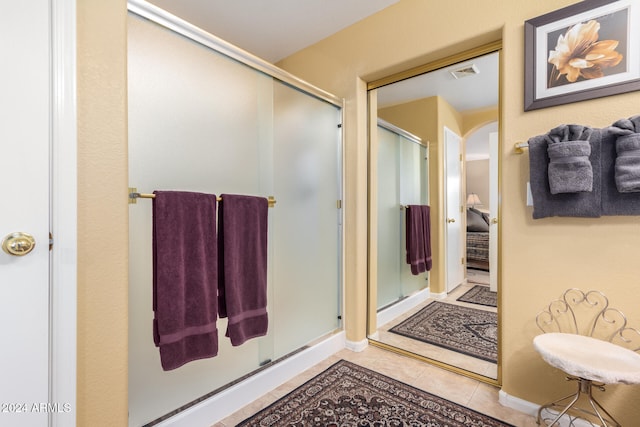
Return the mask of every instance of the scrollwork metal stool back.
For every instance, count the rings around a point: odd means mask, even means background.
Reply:
[[[536,316],[536,323],[544,333],[535,337],[533,342],[534,347],[547,363],[565,372],[567,381],[577,381],[577,392],[541,406],[538,412],[537,423],[550,422],[547,426],[559,425],[563,416],[569,417],[569,426],[579,416],[591,421],[600,423],[604,427],[622,426],[592,395],[593,388],[604,391],[607,384],[640,384],[640,330],[627,326],[627,318],[620,310],[609,307],[609,301],[603,293],[595,290],[584,292],[579,289],[572,288],[565,291],[560,299],[555,300]],[[545,411],[552,415],[543,417]]]

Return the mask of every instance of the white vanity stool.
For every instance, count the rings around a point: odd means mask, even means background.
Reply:
[[[538,314],[536,321],[538,325],[545,333],[534,337],[533,346],[548,364],[565,372],[568,380],[577,381],[578,391],[541,407],[538,412],[537,423],[541,423],[543,410],[552,409],[555,417],[548,426],[553,426],[565,415],[577,414],[590,416],[601,423],[602,427],[621,426],[614,418],[592,395],[592,386],[604,391],[604,386],[611,384],[640,384],[640,331],[626,326],[626,317],[617,309],[609,308],[606,296],[598,291],[583,292],[577,289],[568,289],[563,295],[561,299],[553,301],[546,310]]]

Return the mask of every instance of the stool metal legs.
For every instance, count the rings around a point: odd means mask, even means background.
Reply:
[[[542,418],[542,411],[545,409],[555,409],[560,411],[550,424],[544,424],[550,427],[556,425],[560,426],[559,421],[562,416],[566,414],[571,409],[576,412],[589,415],[597,418],[600,422],[602,427],[622,427],[592,395],[592,387],[596,387],[604,392],[604,386],[582,378],[568,377],[566,379],[570,381],[578,381],[578,391],[555,401],[541,406],[538,412],[537,420],[537,424],[540,425]],[[590,405],[588,409],[581,408],[576,405],[580,399],[583,395]]]

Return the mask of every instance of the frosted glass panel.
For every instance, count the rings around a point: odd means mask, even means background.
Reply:
[[[168,189],[220,193],[260,194],[260,124],[264,115],[271,118],[272,112],[258,110],[258,95],[265,84],[271,85],[271,78],[241,66],[201,46],[135,17],[129,17],[129,182],[143,192]],[[142,425],[245,374],[259,366],[258,349],[261,340],[269,340],[269,336],[248,342],[241,347],[232,347],[228,341],[219,336],[219,356],[190,363],[174,371],[164,372],[160,365],[158,350],[154,345],[151,332],[153,314],[152,309],[151,200],[139,200],[130,210],[129,385],[130,425]],[[223,335],[227,325],[226,320],[218,322],[218,327]],[[243,173],[237,173],[240,166]]]
[[[338,168],[340,129],[340,110],[331,105],[308,96],[284,84],[276,83],[274,87],[274,142],[274,189],[278,196],[277,213],[273,218],[274,252],[274,303],[271,320],[277,332],[275,339],[275,353],[278,357],[297,347],[308,344],[312,340],[339,326],[337,305],[339,277],[338,251],[339,245],[337,201],[340,197],[340,172]]]
[[[378,289],[377,294],[378,308],[386,306],[402,297],[402,290],[400,281],[402,256],[404,252],[404,248],[400,246],[402,242],[402,216],[405,211],[401,209],[400,198],[400,153],[398,149],[399,141],[399,135],[378,126],[378,174],[377,178],[378,220],[378,238],[377,275]]]
[[[401,155],[400,180],[400,197],[401,203],[405,205],[414,204],[421,204],[421,187],[422,187],[420,170],[424,162],[420,158],[420,145],[419,145],[399,136],[398,145]]]
[[[264,363],[285,355],[338,328],[340,237],[336,200],[340,197],[339,108],[286,86],[265,75],[146,20],[129,14],[128,28],[129,128],[129,184],[144,193],[160,190],[197,191],[216,194],[229,193],[277,197],[276,207],[269,210],[268,296],[269,330],[267,336],[250,340],[235,348],[225,336],[226,319],[218,319],[219,341],[218,356],[188,363],[176,370],[163,372],[152,334],[152,205],[150,200],[141,199],[130,207],[129,260],[129,426],[144,425],[216,390],[256,370]]]
[[[405,210],[401,207],[413,204],[428,204],[426,147],[388,129],[378,126],[378,154],[377,177],[378,217],[377,292],[378,310],[427,286],[426,274],[413,276],[406,261]]]

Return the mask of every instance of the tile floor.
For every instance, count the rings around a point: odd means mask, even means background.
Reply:
[[[410,317],[437,299],[429,298],[423,303],[379,327],[376,340],[388,345],[402,349],[428,358],[436,360],[491,378],[497,378],[497,364],[486,361],[433,345],[390,332],[388,330]],[[489,284],[488,272],[477,270],[468,270],[468,282],[460,285],[444,298],[436,301],[463,306],[475,309],[497,312],[496,308],[456,301],[458,298],[477,284]]]
[[[267,406],[321,372],[340,359],[344,359],[389,376],[413,386],[442,397],[467,407],[520,427],[536,427],[535,418],[501,405],[498,401],[498,388],[442,369],[435,366],[381,349],[369,345],[364,351],[358,353],[348,350],[343,350],[333,355],[321,363],[302,373],[290,381],[277,388],[218,423],[213,425],[217,427],[231,427]]]

